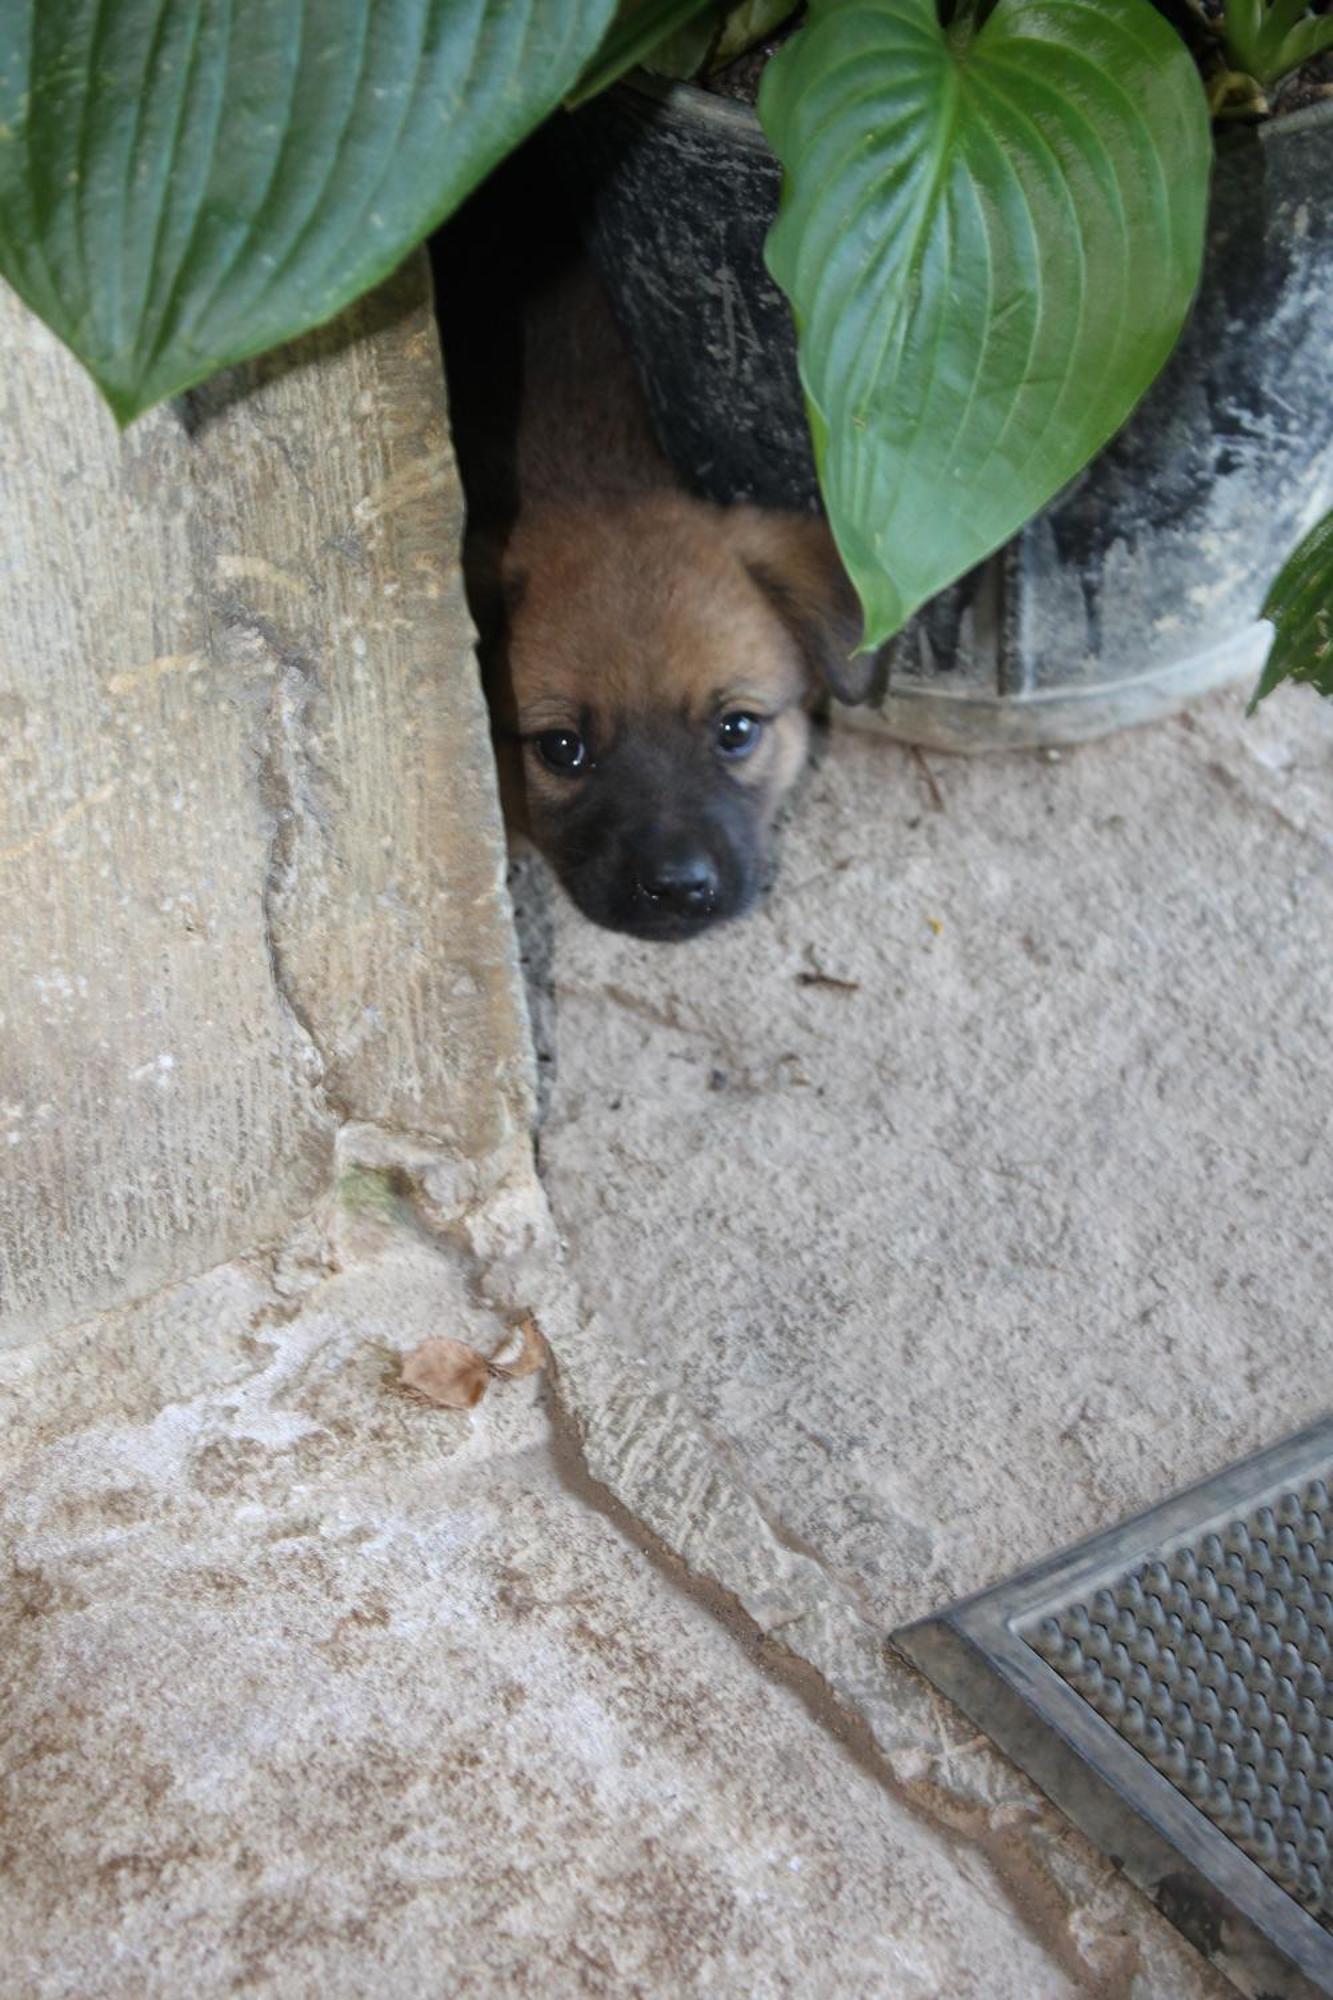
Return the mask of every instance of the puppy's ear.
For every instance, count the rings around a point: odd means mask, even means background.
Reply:
[[[732,510],[743,564],[798,641],[813,677],[823,683],[838,700],[851,705],[866,701],[875,689],[879,664],[875,653],[855,654],[862,630],[861,608],[825,522],[815,517],[745,507]]]
[[[526,586],[526,575],[507,554],[505,539],[489,531],[473,529],[464,538],[463,567],[469,605],[484,648],[503,645]]]

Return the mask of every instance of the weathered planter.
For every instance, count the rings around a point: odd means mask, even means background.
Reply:
[[[878,703],[851,713],[918,743],[963,749],[1072,741],[1165,713],[1205,690],[1258,670],[1269,632],[1255,617],[1269,581],[1302,532],[1333,503],[1333,217],[1322,195],[1333,172],[1333,106],[1320,106],[1281,121],[1225,135],[1217,159],[1205,276],[1192,319],[1167,369],[1113,444],[1005,550],[928,606],[892,647]],[[646,77],[608,94],[567,123],[569,147],[593,183],[593,248],[636,356],[664,445],[687,478],[713,498],[792,506],[817,504],[789,310],[762,264],[763,241],[779,200],[780,172],[750,109],[689,86],[658,86]]]

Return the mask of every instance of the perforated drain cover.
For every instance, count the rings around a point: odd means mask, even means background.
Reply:
[[[1028,1573],[894,1635],[896,1644],[985,1731],[1145,1890],[1189,1939],[1254,2000],[1304,2000],[1333,1997],[1333,1425],[1333,1418]]]

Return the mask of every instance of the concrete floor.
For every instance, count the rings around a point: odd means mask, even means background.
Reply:
[[[594,1321],[562,1367],[596,1470],[695,1567],[729,1588],[864,1719],[910,1799],[947,1823],[983,1829],[1009,1879],[1043,1877],[1059,1921],[1045,1935],[1094,1984],[1111,1934],[1150,1950],[1144,1910],[1097,1865],[1072,1885],[1069,1837],[1031,1797],[1032,1825],[1016,1829],[1011,1775],[878,1647],[878,1635],[1123,1517],[1308,1421],[1333,1401],[1329,1146],[1333,1068],[1327,1025],[1333,981],[1333,710],[1293,690],[1246,723],[1241,695],[1220,695],[1167,724],[1066,752],[927,763],[885,739],[835,732],[791,821],[777,893],[754,923],[669,953],[593,931],[556,905],[542,1012],[554,1085],[540,1146],[546,1185]],[[1165,1995],[1203,1990],[1194,1964],[1141,1989]]]
[[[817,1689],[788,1685],[664,1561],[607,1514],[531,1379],[461,1418],[414,1400],[392,1386],[394,1352],[440,1320],[481,1339],[485,1330],[432,1252],[390,1246],[349,1274],[307,1272],[298,1312],[280,1273],[236,1266],[121,1319],[125,1398],[119,1413],[73,1418],[77,1342],[66,1336],[5,1415],[28,1432],[4,1518],[18,1586],[1,1672],[9,1758],[0,1987],[7,1996],[585,1994],[837,1994],[1062,1996],[1074,1989],[1015,1910],[999,1906],[961,1845],[902,1809]],[[208,1365],[154,1381],[154,1337],[193,1326]]]
[[[685,950],[662,950],[594,931],[560,907],[555,945],[556,1087],[540,1143],[544,1174],[577,1274],[615,1345],[677,1387],[793,1537],[810,1544],[886,1627],[919,1615],[1310,1419],[1333,1391],[1329,1159],[1333,1058],[1327,1028],[1333,961],[1333,715],[1306,691],[1246,724],[1229,696],[1163,726],[1061,754],[931,762],[939,806],[917,761],[896,745],[847,734],[831,743],[790,826],[778,889],[759,918]]]
[[[1071,753],[923,766],[892,743],[835,733],[793,814],[777,893],[753,922],[688,949],[647,948],[585,927],[527,871],[524,897],[547,1085],[539,1187],[523,1147],[481,1175],[433,1155],[423,1139],[346,1126],[337,1194],[281,1243],[0,1356],[0,1532],[13,1569],[0,1659],[6,1732],[0,1991],[9,1997],[682,1994],[929,2000],[1222,2000],[1223,1983],[1015,1773],[884,1649],[885,1630],[1278,1435],[1330,1399],[1326,1333],[1333,712],[1293,693],[1247,725],[1230,696],[1170,725]],[[398,1357],[440,1331],[489,1347],[516,1305],[536,1309],[555,1353],[546,1375],[492,1391],[471,1417],[428,1407],[396,1386]]]

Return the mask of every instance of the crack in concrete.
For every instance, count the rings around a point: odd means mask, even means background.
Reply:
[[[594,1316],[581,1308],[570,1275],[552,1255],[546,1269],[547,1292],[532,1300],[552,1346],[547,1392],[562,1477],[652,1561],[662,1577],[712,1610],[763,1673],[782,1681],[885,1792],[957,1854],[975,1857],[1022,1928],[1089,2000],[1137,2000],[1145,1961],[1144,1932],[1167,1927],[1148,1901],[1124,1887],[1128,1905],[1117,1923],[1092,1927],[1102,1963],[1092,1964],[1076,1927],[1108,1864],[995,1747],[945,1705],[811,1548],[772,1517],[683,1399],[654,1376],[648,1363],[616,1356]],[[504,1296],[503,1258],[482,1274],[483,1297]],[[1055,1859],[1083,1878],[1088,1894],[1059,1879]],[[971,1781],[955,1768],[955,1757],[964,1745],[974,1761]],[[540,1180],[531,1195],[550,1214]]]
[[[287,965],[281,936],[283,904],[294,892],[298,876],[298,848],[302,824],[321,825],[308,782],[307,738],[316,685],[315,665],[300,649],[285,643],[270,622],[250,611],[228,608],[223,621],[258,638],[276,665],[266,712],[264,737],[259,747],[258,792],[271,826],[261,893],[262,938],[274,993],[285,1019],[306,1048],[313,1072],[312,1082],[320,1102],[341,1125],[350,1122],[353,1110],[330,1081],[331,1063],[309,1011],[300,998]]]
[[[1090,1967],[1070,1929],[1071,1910],[1060,1886],[1029,1846],[995,1823],[987,1807],[964,1806],[946,1791],[898,1775],[871,1720],[793,1641],[793,1627],[783,1624],[781,1636],[757,1618],[741,1594],[721,1576],[719,1566],[697,1569],[621,1497],[615,1486],[592,1471],[587,1451],[585,1422],[567,1391],[558,1348],[553,1349],[544,1405],[551,1417],[556,1467],[570,1493],[598,1511],[651,1562],[661,1580],[705,1607],[725,1627],[761,1675],[789,1689],[859,1770],[915,1819],[928,1826],[952,1854],[972,1853],[986,1865],[1021,1928],[1091,2000],[1131,2000],[1142,1954],[1135,1937],[1123,1937],[1117,1963],[1103,1974]],[[1018,1807],[1028,1822],[1051,1809],[1035,1793]]]
[[[442,1214],[427,1183],[428,1161],[405,1162],[396,1170],[415,1225],[463,1261],[471,1297],[491,1309],[534,1311],[551,1348],[544,1402],[552,1423],[558,1469],[569,1490],[599,1512],[651,1560],[659,1576],[703,1605],[724,1624],[760,1671],[791,1689],[837,1743],[893,1800],[957,1854],[974,1855],[1023,1929],[1089,2000],[1131,2000],[1143,1952],[1132,1931],[1117,1942],[1110,1966],[1092,1967],[1072,1927],[1080,1907],[1028,1837],[1035,1824],[1054,1828],[1062,1855],[1081,1839],[987,1740],[972,1738],[978,1757],[1011,1779],[1000,1807],[955,1783],[943,1704],[911,1666],[890,1653],[888,1641],[798,1537],[787,1536],[729,1469],[686,1405],[651,1377],[640,1387],[625,1381],[602,1348],[560,1252],[547,1198],[530,1153],[520,1186],[512,1163],[492,1162],[492,1186],[451,1214]],[[674,1454],[670,1519],[653,1503],[652,1478]],[[613,1379],[594,1385],[574,1380],[596,1350]],[[498,1192],[511,1204],[506,1217],[487,1217]],[[1145,1902],[1143,1922],[1161,1922]],[[1084,1867],[1102,1865],[1089,1848]],[[516,1221],[524,1242],[512,1245]]]
[[[338,1065],[314,1012],[290,966],[283,935],[287,927],[285,906],[294,898],[306,864],[300,849],[307,835],[329,842],[331,834],[311,781],[311,712],[320,688],[316,662],[298,647],[284,641],[273,623],[249,609],[228,604],[222,612],[223,622],[259,640],[275,666],[258,749],[258,796],[271,828],[260,895],[263,947],[276,1003],[308,1059],[316,1101],[336,1125],[335,1143],[353,1128],[380,1137],[389,1148],[396,1144],[448,1152],[447,1136],[426,1128],[386,1124],[364,1115],[334,1080]]]

